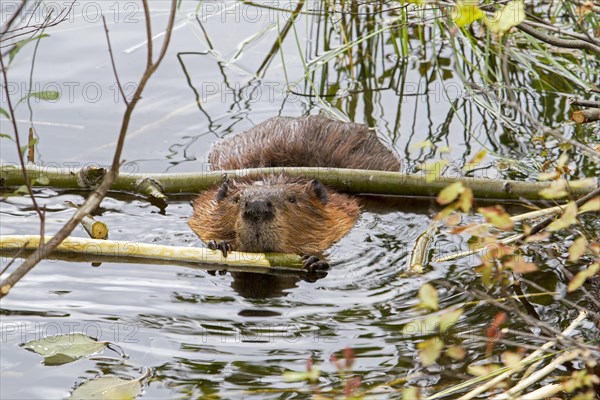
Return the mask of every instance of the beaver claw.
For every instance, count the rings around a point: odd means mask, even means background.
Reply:
[[[230,243],[223,241],[218,242],[214,240],[210,240],[207,244],[207,247],[212,250],[220,250],[222,253],[224,258],[226,258],[228,253],[232,251],[232,247]]]
[[[304,279],[309,282],[314,282],[318,280],[327,276],[327,271],[330,267],[328,263],[322,260],[315,256],[306,255],[302,257],[303,267],[307,273]]]

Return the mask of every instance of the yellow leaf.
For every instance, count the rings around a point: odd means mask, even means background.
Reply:
[[[577,15],[582,18],[584,15],[593,11],[594,3],[590,0],[586,2],[580,3],[575,10]]]
[[[448,161],[444,160],[442,160],[432,163],[426,163],[422,164],[420,168],[425,174],[425,181],[428,183],[432,182],[440,176],[442,172]]]
[[[569,248],[568,253],[569,251],[569,256],[568,260],[572,262],[574,262],[578,260],[585,252],[587,245],[587,241],[585,237],[583,236],[579,236]]]
[[[403,390],[402,395],[402,399],[405,400],[419,400],[422,398],[420,392],[420,388],[416,387],[408,387]]]
[[[452,12],[452,19],[458,27],[462,27],[471,23],[479,19],[483,16],[483,12],[481,10],[477,5],[477,2],[471,1],[457,1],[457,4],[454,8]]]
[[[487,375],[496,371],[499,369],[499,366],[495,364],[490,364],[486,365],[469,365],[468,368],[468,373],[472,375],[478,376],[482,376]]]
[[[480,237],[488,237],[492,235],[489,230],[489,226],[487,225],[476,224],[466,228],[464,232],[471,235],[471,236]]]
[[[444,220],[445,225],[449,227],[455,226],[459,224],[461,221],[461,215],[457,213],[452,213],[449,217]]]
[[[488,152],[484,149],[480,151],[471,159],[471,160],[467,162],[463,168],[463,171],[467,172],[468,171],[472,170],[476,166],[484,159],[487,153]]]
[[[523,368],[520,364],[519,364],[522,359],[522,356],[517,353],[512,352],[508,351],[506,351],[501,355],[502,361],[507,367],[516,370],[514,371],[518,371]]]
[[[525,262],[521,257],[517,257],[517,260],[513,259],[505,261],[503,264],[506,268],[511,268],[514,272],[522,274],[537,271],[538,269],[537,265],[534,263]]]
[[[454,325],[455,325],[458,320],[463,313],[463,309],[458,309],[452,311],[446,312],[440,317],[439,321],[440,331],[444,332]]]
[[[469,188],[465,188],[463,192],[461,194],[459,198],[457,206],[461,209],[464,211],[462,212],[468,213],[470,210],[472,206],[474,197],[473,194],[472,190]]]
[[[551,234],[548,232],[541,232],[536,234],[528,236],[525,240],[526,243],[536,242],[538,241],[542,241],[550,237]]]
[[[525,15],[524,4],[522,0],[516,0],[508,3],[498,12],[495,13],[493,20],[484,19],[484,20],[489,30],[501,36],[513,27],[518,25],[525,20]]]
[[[585,270],[578,272],[573,278],[570,282],[567,288],[567,292],[572,292],[578,289],[585,282],[587,278],[594,276],[600,269],[600,263],[595,263]]]
[[[450,357],[456,360],[461,360],[465,358],[466,354],[465,350],[461,347],[457,345],[452,345],[454,346],[450,346],[446,351],[446,354]]]
[[[416,149],[422,149],[429,148],[433,147],[433,142],[432,144],[431,140],[424,140],[426,141],[419,142],[410,147],[412,147]]]
[[[550,199],[561,198],[567,196],[566,186],[567,182],[563,179],[552,181],[550,187],[540,190],[539,194],[546,199]]]
[[[557,231],[565,228],[573,224],[577,223],[577,206],[575,202],[569,202],[565,207],[564,211],[561,217],[553,222],[548,226],[547,230],[551,232]]]
[[[437,214],[434,218],[434,220],[439,221],[443,220],[447,217],[457,209],[457,205],[453,203],[447,206]]]
[[[419,290],[419,298],[421,301],[421,307],[428,308],[433,310],[437,310],[439,306],[438,301],[438,295],[437,291],[431,284],[427,283],[422,286]]]
[[[416,346],[420,349],[419,354],[421,361],[424,366],[429,366],[433,364],[439,357],[444,344],[442,340],[437,337],[435,337],[419,344]]]
[[[600,212],[600,196],[598,196],[588,201],[580,207],[579,212],[579,213],[592,212]]]
[[[487,222],[502,230],[510,230],[514,227],[514,222],[510,219],[510,215],[506,212],[502,206],[497,205],[489,207],[481,208],[479,207],[477,211],[485,217]]]
[[[464,192],[465,188],[461,182],[456,182],[447,186],[441,190],[436,200],[441,205],[445,205],[450,203],[456,199],[460,194]]]

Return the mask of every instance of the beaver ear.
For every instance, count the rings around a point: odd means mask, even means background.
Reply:
[[[327,204],[328,200],[328,196],[326,187],[318,180],[314,179],[310,184],[309,188],[310,192],[318,198],[323,205]]]
[[[225,181],[220,188],[217,193],[216,197],[216,201],[219,202],[226,198],[228,193],[229,187],[229,182],[227,181]]]

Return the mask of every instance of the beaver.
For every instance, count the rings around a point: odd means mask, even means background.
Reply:
[[[293,253],[303,256],[304,266],[309,272],[318,273],[329,268],[328,263],[320,259],[323,251],[342,238],[354,225],[360,214],[360,205],[355,197],[337,192],[314,179],[295,178],[282,174],[270,174],[257,179],[245,178],[226,181],[219,187],[201,193],[193,203],[193,213],[188,222],[192,230],[212,249],[220,249],[226,258],[228,250]],[[363,124],[338,122],[322,116],[295,117],[273,117],[242,133],[217,143],[207,157],[214,170],[222,170],[267,167],[327,167],[393,171],[399,171],[401,164],[397,157],[379,141],[374,131]]]

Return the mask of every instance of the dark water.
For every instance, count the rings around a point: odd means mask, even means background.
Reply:
[[[431,393],[466,379],[466,366],[486,361],[483,342],[475,336],[461,343],[467,352],[464,361],[445,359],[427,369],[419,363],[416,346],[424,337],[403,334],[402,327],[427,314],[415,309],[418,289],[426,282],[442,280],[450,286],[439,286],[442,308],[474,300],[464,289],[483,289],[473,268],[480,263],[476,256],[438,265],[417,277],[405,277],[410,250],[436,210],[433,200],[408,200],[392,205],[370,206],[363,214],[356,227],[327,253],[333,267],[326,278],[315,282],[262,282],[262,293],[227,276],[184,267],[105,263],[97,268],[85,263],[43,261],[2,301],[1,314],[0,398],[65,398],[73,386],[103,374],[137,378],[148,367],[154,371],[143,398],[199,398],[213,393],[225,398],[306,398],[313,392],[308,384],[283,382],[283,371],[303,371],[309,357],[322,367],[321,390],[340,389],[344,382],[328,358],[350,346],[357,357],[352,374],[361,378],[361,387],[373,389],[373,398],[400,398],[404,385],[423,386]],[[275,115],[298,115],[331,111],[377,128],[381,138],[404,159],[406,171],[423,161],[439,159],[434,149],[449,146],[447,157],[459,166],[485,146],[496,151],[485,159],[488,164],[503,156],[523,161],[537,156],[528,153],[526,137],[511,137],[482,110],[468,100],[461,80],[452,71],[451,51],[433,27],[422,28],[422,41],[411,26],[409,55],[396,57],[388,35],[378,35],[356,46],[352,65],[344,58],[333,59],[306,74],[303,63],[343,43],[336,15],[318,16],[322,3],[307,2],[281,47],[265,65],[265,58],[297,3],[280,2],[281,11],[233,2],[203,2],[199,15],[193,14],[199,2],[183,2],[167,57],[150,82],[132,120],[123,156],[129,169],[143,172],[190,171],[202,170],[211,143]],[[45,165],[72,167],[110,163],[124,106],[117,94],[102,25],[93,11],[100,8],[106,13],[120,78],[129,94],[145,63],[143,16],[138,2],[102,2],[76,4],[67,21],[46,31],[51,36],[41,40],[35,61],[34,90],[58,90],[62,98],[52,102],[32,101],[33,119],[39,139],[36,162]],[[191,212],[190,196],[173,196],[164,214],[141,198],[114,193],[104,199],[99,217],[110,227],[110,239],[183,246],[202,246],[185,222]],[[17,346],[26,340],[78,331],[119,345],[128,356],[126,360],[107,350],[103,355],[110,358],[83,360],[55,367],[43,365],[40,357]],[[26,197],[10,196],[0,202],[0,235],[38,233],[38,218]],[[84,193],[36,190],[40,204],[47,207],[46,232],[53,233],[73,214],[64,201],[82,202]],[[34,44],[30,44],[19,53],[9,71],[10,94],[17,99],[27,94]],[[498,309],[483,302],[467,306],[456,331],[482,334]],[[578,312],[563,308],[546,296],[530,302],[546,323],[563,328]],[[465,248],[464,237],[440,232],[434,248],[441,253]],[[152,7],[154,34],[160,33],[168,14],[168,2],[154,1]],[[355,39],[372,33],[375,23],[368,16],[353,18]],[[15,143],[0,138],[2,162],[16,162]],[[564,279],[549,267],[544,277],[551,290],[564,291]],[[27,132],[30,116],[25,103],[16,109],[21,133]],[[490,168],[486,173],[497,176],[525,177],[528,173],[517,168],[505,174]],[[393,17],[393,7],[383,4],[380,16]],[[556,94],[544,95],[552,105],[562,105]],[[422,149],[417,144],[429,138],[435,147]],[[511,328],[530,330],[516,317]],[[282,91],[290,83],[298,82],[291,94]],[[391,387],[386,384],[403,377],[408,381]],[[593,326],[585,322],[581,331],[591,334]],[[11,1],[3,1],[3,21]],[[597,222],[590,218],[587,227],[598,229]],[[2,134],[10,129],[2,119]],[[80,227],[72,235],[86,236]],[[494,288],[487,294],[501,297]],[[560,109],[552,117],[562,119]],[[530,91],[532,99],[542,95]]]

